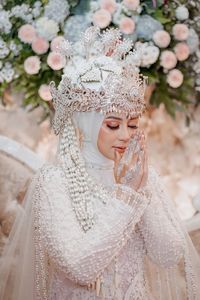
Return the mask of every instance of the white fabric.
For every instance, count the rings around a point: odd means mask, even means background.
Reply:
[[[81,130],[83,137],[82,154],[86,163],[86,166],[88,173],[101,182],[107,185],[112,185],[115,181],[113,173],[114,162],[101,154],[98,148],[97,144],[99,132],[101,126],[104,119],[104,115],[98,112],[76,112],[74,115],[74,120],[75,126]]]

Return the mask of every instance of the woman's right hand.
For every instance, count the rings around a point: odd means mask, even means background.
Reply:
[[[116,182],[119,183],[125,184],[131,187],[136,190],[143,188],[146,184],[148,176],[148,163],[146,146],[144,133],[142,130],[138,130],[138,132],[132,137],[126,150],[122,156],[115,150],[115,159],[114,174]]]

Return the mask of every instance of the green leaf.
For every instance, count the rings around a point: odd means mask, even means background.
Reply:
[[[164,15],[161,9],[156,9],[156,10],[153,15],[154,18],[158,20],[161,24],[166,24],[171,22],[171,19],[168,18],[164,16]]]

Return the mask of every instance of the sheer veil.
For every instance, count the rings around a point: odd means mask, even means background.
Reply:
[[[4,249],[0,262],[0,300],[17,300],[28,299],[32,300],[35,299],[34,292],[34,262],[35,258],[34,253],[34,246],[33,223],[34,213],[32,207],[32,200],[33,194],[35,187],[36,179],[37,175],[35,175],[32,180],[24,200],[22,209],[18,213],[9,236],[9,240]]]

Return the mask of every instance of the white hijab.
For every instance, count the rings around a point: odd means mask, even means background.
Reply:
[[[101,113],[93,111],[94,112],[78,112],[74,113],[73,121],[74,119],[74,124],[81,132],[83,136],[83,142],[81,151],[86,164],[86,167],[89,174],[99,181],[107,185],[115,183],[113,171],[114,165],[114,161],[107,158],[100,152],[97,145],[99,133],[104,117]]]

